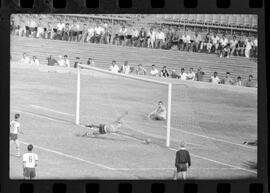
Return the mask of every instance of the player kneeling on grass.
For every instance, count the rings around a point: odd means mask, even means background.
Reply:
[[[85,137],[94,135],[98,135],[110,133],[115,133],[119,132],[122,126],[122,124],[121,119],[129,113],[127,112],[126,112],[116,119],[116,120],[109,124],[102,124],[96,125],[92,124],[86,125],[85,126],[90,128],[94,130],[95,131],[88,131],[82,135],[81,136],[81,137]]]
[[[167,111],[165,106],[162,101],[159,101],[158,104],[158,106],[155,111],[151,112],[148,116],[148,118],[152,119],[153,120],[166,120]]]
[[[25,179],[30,179],[30,180],[36,177],[36,173],[35,169],[37,166],[38,157],[37,154],[33,153],[32,154],[33,146],[32,144],[31,144],[27,146],[27,148],[28,152],[23,155],[23,175]]]
[[[185,149],[185,144],[186,143],[182,142],[180,144],[180,151],[179,149],[176,153],[175,165],[176,169],[174,172],[174,180],[177,180],[178,178],[178,174],[180,173],[182,177],[183,180],[186,180],[187,176],[187,167],[188,169],[191,165],[191,161],[189,152]]]
[[[22,133],[21,129],[20,128],[20,123],[18,121],[19,117],[20,119],[20,114],[16,113],[15,115],[15,119],[10,122],[10,141],[14,141],[16,145],[16,152],[17,150],[16,156],[18,156],[19,158],[20,154],[19,144],[18,137],[18,133]]]

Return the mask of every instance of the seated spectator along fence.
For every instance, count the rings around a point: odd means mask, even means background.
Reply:
[[[109,44],[125,46],[140,47],[145,47],[157,49],[174,49],[183,51],[202,52],[217,54],[218,57],[244,56],[247,58],[257,57],[257,38],[253,36],[227,36],[225,33],[221,34],[217,34],[216,31],[206,33],[201,30],[194,28],[190,30],[185,26],[175,23],[170,25],[165,22],[161,24],[150,24],[145,27],[138,28],[138,21],[136,26],[130,17],[125,18],[116,16],[113,20],[111,15],[107,15],[99,16],[91,15],[86,18],[86,16],[58,15],[54,16],[38,15],[16,15],[17,18],[13,18],[11,22],[11,34],[35,38],[41,38],[58,40],[84,42],[85,43]],[[186,21],[186,18],[176,17],[172,17],[182,20]],[[224,17],[222,21],[218,20],[212,23],[220,22],[224,22]],[[168,17],[165,18],[161,17],[165,20],[168,20]],[[138,16],[134,16],[137,20]],[[198,21],[198,26],[200,22]]]

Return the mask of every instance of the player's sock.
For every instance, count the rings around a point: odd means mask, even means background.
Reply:
[[[89,127],[91,127],[89,128],[93,127],[93,124],[89,124],[84,126]]]

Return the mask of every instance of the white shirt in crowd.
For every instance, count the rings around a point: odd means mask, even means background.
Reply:
[[[10,133],[14,134],[18,134],[20,127],[20,123],[18,121],[14,120],[13,119],[10,123]]]
[[[63,63],[65,67],[70,67],[70,61],[67,59],[63,59]]]
[[[80,31],[81,28],[79,24],[76,24],[75,27],[76,30],[79,31]]]
[[[183,80],[187,80],[187,75],[184,71],[183,73],[180,73],[180,79]]]
[[[220,43],[222,46],[226,46],[228,43],[228,39],[226,38],[222,38],[220,39]]]
[[[138,37],[139,35],[139,31],[135,29],[133,29],[132,32],[132,37]]]
[[[119,69],[118,65],[114,64],[116,65],[112,65],[109,67],[109,71],[116,73],[118,73],[120,69]]]
[[[29,27],[33,28],[37,27],[37,23],[33,20],[31,20],[29,24]]]
[[[40,64],[38,59],[32,59],[30,63],[32,65],[39,65]]]
[[[64,23],[58,23],[57,26],[57,30],[62,31],[64,29],[65,25]]]
[[[157,32],[156,35],[156,39],[158,40],[162,40],[164,43],[165,39],[165,34],[161,31],[159,32]]]
[[[252,47],[252,43],[247,40],[246,41],[246,50],[250,50]]]
[[[106,23],[104,23],[103,26],[104,28],[108,28],[108,24]]]
[[[215,76],[211,76],[211,83],[218,84],[219,84],[220,80],[218,76],[214,77]]]
[[[95,29],[91,27],[89,28],[88,28],[87,32],[88,30],[88,35],[87,33],[88,37],[93,37],[95,32]]]
[[[37,33],[36,37],[39,38],[41,33],[42,35],[44,32],[44,28],[40,27],[37,28]]]
[[[187,80],[195,80],[195,76],[196,76],[194,72],[189,72],[187,75]]]
[[[150,75],[154,76],[158,76],[159,75],[159,71],[155,68],[156,69],[151,69],[150,71]]]
[[[233,40],[230,40],[230,47],[236,47],[236,46],[238,42],[235,38],[235,40],[231,39]]]
[[[149,36],[151,40],[155,40],[156,38],[156,32],[154,31],[150,32],[149,30],[148,36]]]
[[[122,68],[122,73],[127,74],[131,73],[130,72],[130,66],[128,65],[123,65]]]
[[[188,35],[183,35],[182,38],[183,42],[186,43],[190,43],[191,37]]]
[[[104,33],[105,32],[104,28],[103,28],[100,26],[96,27],[95,28],[95,33],[98,35],[100,35]]]
[[[257,39],[258,38],[254,39],[253,44],[256,48],[258,45]]]
[[[123,35],[126,36],[127,34],[127,28],[120,28],[119,33],[121,34],[119,35]]]
[[[21,61],[23,64],[30,64],[30,58],[26,56],[22,58]]]
[[[23,158],[24,166],[28,168],[35,168],[38,160],[38,158],[37,154],[33,153],[25,153],[23,156]]]
[[[212,43],[214,44],[218,44],[218,42],[220,38],[217,36],[212,36]]]

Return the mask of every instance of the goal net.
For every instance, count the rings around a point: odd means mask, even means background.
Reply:
[[[106,124],[112,122],[124,112],[128,111],[128,115],[123,120],[123,126],[122,133],[140,140],[150,139],[152,144],[154,143],[169,147],[174,143],[177,145],[183,136],[178,132],[173,132],[177,128],[187,128],[195,124],[188,106],[188,98],[184,93],[184,85],[175,85],[165,80],[150,77],[146,76],[128,75],[112,72],[98,68],[92,67],[85,65],[80,65],[77,70],[77,90],[76,113],[76,124],[87,124],[92,123],[97,124],[102,123]],[[148,118],[148,114],[156,109],[160,100],[165,104],[167,111],[167,119],[164,121],[152,120]]]

